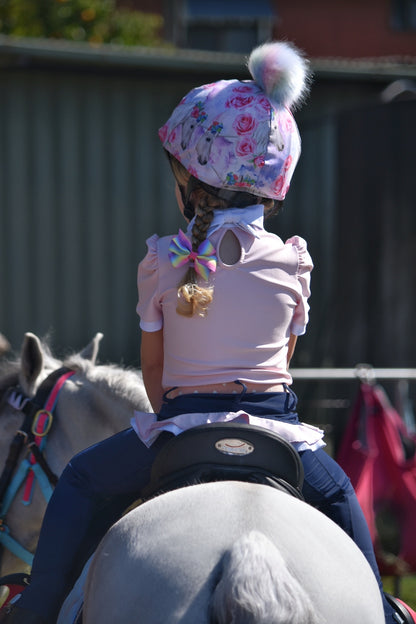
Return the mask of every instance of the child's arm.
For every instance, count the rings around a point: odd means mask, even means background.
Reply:
[[[290,334],[289,342],[288,345],[287,362],[287,366],[289,369],[289,364],[294,352],[297,340],[297,336],[293,334]]]
[[[141,345],[141,365],[144,383],[146,391],[154,412],[158,413],[162,404],[164,392],[162,386],[163,360],[163,329],[155,332],[147,332],[142,330]]]

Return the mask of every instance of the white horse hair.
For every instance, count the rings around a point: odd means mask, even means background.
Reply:
[[[212,599],[212,624],[288,624],[318,624],[317,615],[308,595],[289,569],[281,554],[272,542],[264,535],[257,531],[252,531],[236,541],[224,558],[223,569],[221,579],[215,589]]]

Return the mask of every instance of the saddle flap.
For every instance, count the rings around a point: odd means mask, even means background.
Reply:
[[[214,423],[195,427],[185,431],[165,444],[157,456],[152,467],[151,480],[152,486],[161,485],[175,473],[205,465],[232,468],[242,468],[246,473],[250,468],[254,472],[263,472],[282,479],[298,490],[303,486],[303,467],[299,456],[294,447],[277,434],[264,428],[246,424],[224,423]]]

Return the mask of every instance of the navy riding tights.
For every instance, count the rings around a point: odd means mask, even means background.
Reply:
[[[48,624],[54,624],[62,603],[81,571],[83,566],[111,525],[120,518],[127,507],[140,497],[141,490],[148,484],[152,464],[157,453],[171,434],[162,433],[152,447],[148,448],[140,441],[133,429],[128,429],[77,454],[69,463],[62,474],[47,508],[33,565],[31,584],[22,594],[18,605],[44,617]],[[303,493],[305,500],[326,514],[346,531],[360,548],[371,566],[382,590],[380,578],[367,525],[348,477],[340,467],[323,449],[300,452],[305,474]],[[247,393],[240,394],[214,395],[192,394],[170,399],[166,397],[159,418],[171,417],[182,413],[244,410],[254,415],[273,417],[297,424],[296,397],[292,391],[277,393]],[[392,609],[383,597],[387,624],[395,623]]]

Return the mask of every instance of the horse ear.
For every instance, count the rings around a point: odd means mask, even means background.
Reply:
[[[0,356],[1,356],[6,353],[10,350],[11,346],[9,342],[4,335],[0,333]]]
[[[99,346],[101,341],[103,337],[102,333],[98,332],[94,337],[90,343],[80,352],[80,356],[84,359],[90,360],[95,365],[98,354]]]
[[[32,391],[36,381],[42,371],[44,358],[39,337],[29,332],[25,334],[21,351],[21,384],[24,391],[29,395]]]

